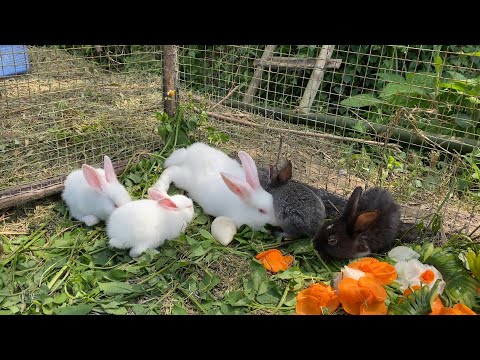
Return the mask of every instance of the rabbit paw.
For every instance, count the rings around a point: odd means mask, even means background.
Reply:
[[[141,255],[145,250],[144,248],[132,248],[129,253],[129,256],[133,258],[135,258]]]
[[[100,222],[100,219],[93,215],[88,215],[84,217],[80,220],[82,221],[88,226],[92,226]]]

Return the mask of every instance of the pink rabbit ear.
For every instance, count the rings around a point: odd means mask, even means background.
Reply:
[[[148,189],[148,194],[150,199],[157,201],[166,198],[168,198],[168,194],[167,194],[163,192],[160,189],[152,187]]]
[[[257,169],[254,161],[250,156],[249,154],[243,151],[238,151],[238,155],[240,159],[244,170],[247,183],[254,189],[261,187],[259,180],[258,175]]]
[[[178,208],[176,204],[172,201],[168,195],[160,190],[152,187],[148,189],[148,192],[149,198],[155,201],[162,207],[168,210],[175,210]]]
[[[107,182],[111,183],[114,182],[118,182],[118,180],[114,170],[113,166],[109,157],[105,155],[104,158],[104,167],[105,175]]]
[[[98,191],[102,191],[102,186],[104,182],[104,181],[101,175],[92,167],[86,164],[82,164],[82,171],[85,179],[89,185]]]
[[[157,201],[160,206],[168,210],[174,210],[178,209],[177,205],[170,199],[167,197]]]
[[[221,172],[221,176],[223,180],[229,189],[239,197],[242,199],[245,199],[251,195],[252,191],[252,190],[251,186],[242,180],[232,175]]]

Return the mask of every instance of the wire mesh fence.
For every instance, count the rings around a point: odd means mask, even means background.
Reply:
[[[0,77],[0,190],[4,197],[19,191],[27,191],[32,184],[39,182],[40,187],[50,185],[47,180],[60,181],[57,177],[65,174],[85,163],[101,165],[103,154],[109,154],[114,161],[127,160],[137,151],[158,149],[160,145],[155,132],[155,117],[151,115],[162,108],[161,84],[161,54],[160,47],[126,46],[50,46],[46,47],[28,46],[26,54],[14,54],[28,57],[29,71],[21,75]],[[7,50],[1,55],[4,59],[8,58]]]
[[[390,188],[403,207],[403,217],[433,223],[432,214],[440,213],[448,230],[473,230],[480,221],[479,211],[480,114],[478,106],[480,93],[480,46],[433,46],[355,45],[329,46],[325,45],[207,46],[180,46],[179,53],[180,79],[185,88],[207,96],[214,103],[222,103],[214,110],[232,118],[260,122],[264,127],[225,125],[224,121],[212,120],[213,125],[225,129],[239,148],[251,150],[260,162],[267,164],[275,161],[279,134],[287,135],[283,154],[293,161],[296,178],[346,196],[357,185],[367,186],[378,185]]]
[[[310,45],[207,45],[183,45],[178,47],[179,81],[183,100],[201,104],[210,114],[205,131],[199,132],[199,139],[207,141],[231,153],[241,149],[249,151],[262,167],[273,163],[277,156],[279,134],[284,136],[283,156],[293,160],[295,178],[346,196],[357,185],[367,186],[378,185],[390,188],[403,207],[404,218],[432,221],[432,215],[439,211],[447,228],[472,230],[480,221],[478,206],[480,202],[480,111],[480,46]],[[156,130],[155,112],[162,108],[161,46],[72,46],[38,47],[28,46],[30,69],[24,74],[11,77],[0,77],[0,192],[5,193],[22,185],[29,186],[35,181],[51,179],[65,174],[84,163],[100,164],[104,154],[109,154],[113,160],[126,160],[139,151],[153,151],[161,146]],[[218,138],[213,128],[228,134],[229,140]]]

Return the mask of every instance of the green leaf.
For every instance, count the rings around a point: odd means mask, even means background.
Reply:
[[[135,288],[130,284],[122,282],[108,282],[106,283],[98,283],[100,291],[104,292],[106,295],[125,294],[129,294],[135,292]]]
[[[190,142],[188,137],[186,133],[183,129],[179,129],[177,139],[177,147],[181,147],[189,144]]]
[[[52,243],[52,247],[59,247],[57,248],[63,247],[67,247],[73,244],[74,240],[74,239],[71,235],[71,233],[64,233],[63,236],[58,237],[54,238],[54,240]]]
[[[212,237],[211,233],[204,229],[201,228],[197,230],[199,231],[199,232],[202,237],[209,240],[214,240],[213,235]]]
[[[142,181],[142,177],[136,173],[130,173],[128,176],[128,178],[132,180],[135,184],[140,184]]]
[[[202,244],[198,244],[190,254],[189,257],[199,257],[204,255],[207,251],[200,245]]]
[[[187,315],[188,313],[185,309],[177,305],[174,305],[172,309],[172,314],[175,315]]]
[[[201,225],[207,224],[209,220],[209,217],[206,215],[202,213],[201,213],[194,219],[192,223],[194,224]],[[202,228],[201,230],[203,230]]]
[[[244,295],[243,291],[239,290],[235,290],[237,291],[232,291],[227,293],[224,298],[224,302],[233,306],[241,306],[245,305]],[[241,305],[238,305],[239,302],[241,302]]]
[[[412,84],[404,83],[405,84],[388,83],[382,90],[379,94],[379,98],[380,97],[385,99],[393,97],[399,94],[406,94],[410,95],[415,94],[419,94],[423,95],[424,91],[420,88],[419,87]]]
[[[215,274],[206,274],[205,276],[200,283],[199,291],[203,292],[208,291],[209,291],[215,287],[216,285],[220,283],[220,278]]]
[[[342,105],[347,107],[358,108],[375,105],[381,104],[383,102],[371,94],[359,94],[343,100],[339,103]]]
[[[288,246],[286,250],[286,253],[295,255],[300,254],[308,254],[312,252],[313,248],[312,241],[309,239],[298,239]]]
[[[118,308],[119,305],[124,304],[117,301],[112,301],[106,304],[101,304],[102,308],[105,309],[114,309]]]
[[[276,304],[280,301],[281,295],[273,289],[270,289],[266,292],[262,293],[262,294],[257,296],[256,299],[260,304]]]
[[[77,305],[73,305],[54,309],[54,313],[58,315],[85,315],[89,313],[93,308],[93,305],[87,304],[81,304]]]
[[[435,267],[442,275],[446,283],[446,286],[444,290],[445,298],[451,303],[444,306],[452,306],[450,304],[461,303],[471,308],[476,304],[476,295],[477,289],[480,285],[468,272],[463,265],[462,261],[453,253],[447,249],[437,248],[437,251],[425,260],[424,262]]]
[[[427,315],[432,312],[431,306],[438,293],[438,286],[440,281],[438,279],[430,291],[429,286],[424,286],[420,289],[414,291],[405,298],[399,296],[398,300],[402,299],[403,301],[400,302],[396,301],[391,302],[388,308],[388,315]]]
[[[465,76],[462,74],[458,72],[452,71],[447,71],[446,74],[447,74],[449,79],[455,80],[459,81],[464,82],[467,80]]]
[[[167,131],[164,125],[162,124],[157,127],[157,130],[158,134],[163,141],[167,141],[166,140]]]
[[[60,304],[64,303],[67,299],[67,295],[65,293],[61,293],[53,298],[53,302],[56,304]]]
[[[128,275],[127,274],[124,270],[118,269],[112,269],[108,274],[108,278],[112,280],[123,281],[127,280],[128,279]]]
[[[457,113],[455,116],[455,123],[459,126],[464,129],[475,126],[476,122],[472,119],[471,120],[471,116],[461,113]]]
[[[105,249],[105,250],[98,252],[92,255],[93,264],[103,266],[107,263],[110,258],[110,251],[109,249]]]
[[[116,315],[125,315],[129,312],[128,311],[125,307],[120,307],[118,308],[110,308],[104,309],[106,313]]]
[[[442,73],[443,69],[443,61],[441,57],[437,55],[434,60],[434,67],[437,74],[440,75]]]
[[[467,55],[471,56],[480,57],[480,51],[476,51],[478,52],[470,52],[464,53],[462,52],[456,53],[462,55]]]
[[[405,81],[405,80],[401,75],[392,73],[377,73],[376,75],[381,79],[389,82],[404,83]]]
[[[295,293],[289,292],[286,297],[284,304],[286,306],[294,306],[296,303],[297,302],[296,295]]]
[[[434,244],[430,242],[431,243],[424,244],[424,245],[421,251],[417,251],[421,256],[420,258],[423,263],[425,263],[428,258],[433,254],[435,247],[434,249]]]
[[[148,309],[143,306],[138,304],[133,304],[131,308],[133,312],[137,315],[145,315]]]
[[[362,134],[366,132],[366,126],[362,123],[364,122],[357,121],[353,127],[356,131]]]
[[[406,75],[407,81],[405,81],[409,84],[415,85],[425,89],[434,90],[436,87],[436,74],[431,72],[420,72],[416,73],[410,73]]]

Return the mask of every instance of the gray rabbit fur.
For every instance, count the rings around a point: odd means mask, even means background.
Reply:
[[[325,207],[321,198],[314,189],[307,185],[300,182],[291,180],[292,176],[292,163],[289,160],[280,170],[273,166],[268,169],[259,169],[258,172],[260,183],[265,190],[272,194],[275,215],[283,232],[279,234],[292,239],[294,239],[305,236],[313,237],[323,224],[325,217]]]

